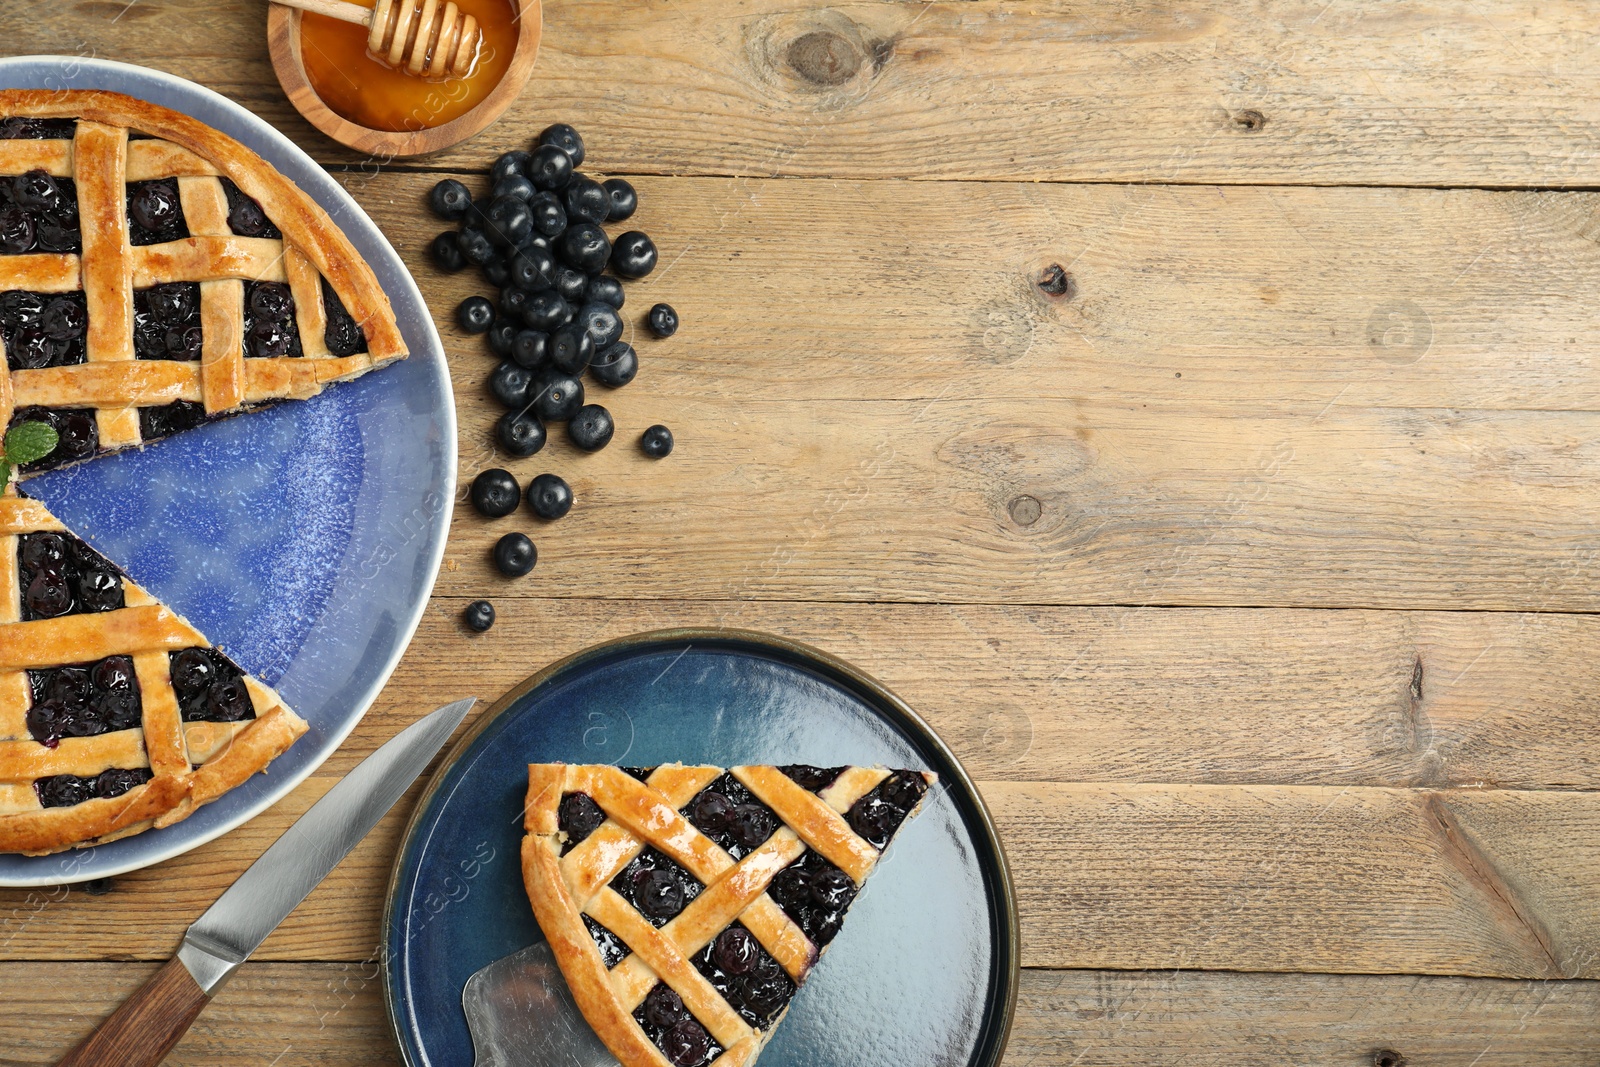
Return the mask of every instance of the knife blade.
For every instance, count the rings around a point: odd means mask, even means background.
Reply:
[[[114,1063],[122,1067],[152,1067],[161,1061],[237,968],[364,837],[417,778],[463,720],[476,697],[450,703],[410,725],[371,754],[287,829],[186,932],[176,956],[61,1062],[58,1067],[83,1067]]]

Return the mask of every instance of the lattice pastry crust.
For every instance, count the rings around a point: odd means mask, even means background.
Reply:
[[[586,1019],[624,1067],[738,1067],[754,1061],[899,826],[919,809],[936,778],[931,773],[864,768],[666,766],[636,771],[601,765],[538,764],[530,766],[522,859],[524,880],[536,917]],[[832,878],[827,914],[812,908],[802,886],[818,884]],[[730,812],[749,816],[742,827],[722,817]],[[753,986],[765,965],[773,976]],[[676,899],[669,879],[679,879]]]
[[[272,689],[249,677],[215,651],[198,631],[66,532],[43,505],[10,489],[0,496],[0,851],[40,854],[101,843],[182,820],[199,806],[236,787],[284,751],[308,728]],[[55,616],[30,618],[24,579],[38,580],[38,557],[64,543],[101,583],[82,593],[84,581],[75,571],[80,596],[94,597],[95,606]],[[236,681],[248,696],[230,692],[236,717],[231,721],[204,721],[181,710],[174,664],[187,649],[215,671],[238,673],[213,682]],[[138,725],[98,732],[87,702],[108,699],[100,684],[131,694]],[[58,535],[25,544],[30,535]],[[49,709],[42,703],[68,693]],[[107,585],[113,572],[121,591]],[[58,724],[41,728],[41,716]],[[62,729],[62,736],[48,736],[48,729]]]
[[[0,376],[0,428],[23,408],[92,409],[100,452],[142,443],[139,410],[183,401],[202,404],[208,418],[277,399],[310,397],[330,381],[349,378],[407,354],[389,302],[367,264],[325,212],[278,171],[233,139],[191,117],[120,94],[98,91],[0,90],[0,115],[10,119],[77,120],[71,138],[0,140],[0,177],[40,172],[75,181],[81,252],[40,252],[0,255],[0,289],[50,294],[82,292],[88,310],[84,360],[73,365],[20,368],[8,359],[8,373]],[[203,344],[199,360],[137,357],[135,349],[135,290],[172,282],[198,283]],[[246,282],[283,283],[292,292],[301,356],[246,356]],[[127,184],[168,178],[176,183],[189,236],[155,244],[131,245]],[[324,279],[364,335],[366,351],[336,356],[324,342],[330,311],[323,298]],[[229,196],[224,177],[257,204],[282,238],[237,236],[229,226]]]

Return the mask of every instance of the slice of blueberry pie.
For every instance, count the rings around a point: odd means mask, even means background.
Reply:
[[[247,675],[185,621],[137,586],[105,558],[63,528],[44,506],[8,488],[0,498],[0,851],[38,854],[97,844],[177,821],[259,772],[308,728],[273,691]]]
[[[125,95],[99,91],[3,90],[0,94],[0,343],[6,371],[0,375],[0,428],[21,421],[43,421],[58,430],[58,445],[23,473],[68,464],[99,453],[139,445],[209,420],[280,399],[310,397],[330,381],[349,378],[407,354],[390,305],[373,272],[328,215],[285,176],[233,139],[190,117]]]
[[[624,1067],[735,1067],[752,1063],[843,922],[847,910],[900,826],[919,809],[937,777],[927,772],[858,767],[769,766],[620,768],[602,765],[531,765],[522,860],[525,883],[536,917],[586,1019]]]

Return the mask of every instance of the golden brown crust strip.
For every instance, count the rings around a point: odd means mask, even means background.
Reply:
[[[245,393],[248,401],[255,402],[278,398],[305,398],[316,394],[325,383],[359,375],[371,367],[371,361],[365,354],[350,357],[319,359],[289,358],[248,358],[244,361]]]
[[[178,145],[159,139],[130,140],[127,151],[127,180],[131,182],[174,177],[179,178],[216,175],[218,170],[200,156]],[[184,211],[187,219],[187,203]],[[191,221],[190,230],[195,232]]]
[[[79,255],[68,253],[31,253],[4,257],[7,271],[6,287],[44,293],[59,293],[72,292],[82,288],[81,261]]]
[[[13,495],[0,497],[0,534],[13,535],[45,531],[60,532],[66,529],[40,502]],[[15,489],[8,489],[8,493],[14,494]]]
[[[175,281],[200,281],[228,279],[280,282],[287,280],[283,263],[284,249],[282,242],[273,239],[241,237],[230,235],[195,235],[175,241],[132,248],[130,254],[133,288],[143,288]]]
[[[121,363],[86,363],[53,368],[18,370],[11,373],[15,404],[20,407],[36,404],[49,404],[62,407],[84,407],[119,408],[133,405],[150,406],[180,400],[201,400],[201,363],[167,360],[141,360]]]
[[[18,175],[40,168],[55,177],[73,177],[73,141],[66,138],[39,139],[21,139],[0,141],[0,175]]]
[[[119,124],[132,127],[190,150],[207,160],[248,195],[255,198],[291,244],[302,250],[341,296],[348,311],[365,332],[375,363],[405,356],[406,350],[387,298],[368,267],[329,216],[286,177],[230,137],[186,115],[120,94],[95,90],[0,90],[0,111],[10,114],[66,118]]]
[[[784,813],[784,819],[806,845],[846,872],[859,887],[877,862],[878,852],[856,834],[840,815],[809,790],[804,789],[775,767],[747,766],[731,768],[731,773],[768,807]]]
[[[132,657],[136,674],[142,694],[142,723],[145,745],[150,765],[157,775],[184,775],[190,771],[179,705],[170,678],[169,652],[165,650],[137,652]]]
[[[257,701],[258,717],[235,736],[225,751],[197,767],[193,775],[188,800],[189,809],[213,800],[241,784],[255,773],[264,772],[268,764],[289,748],[309,727],[283,703],[275,703],[262,714],[261,694],[265,688],[248,678],[253,700]],[[166,826],[184,816],[164,816],[157,820],[157,826]]]
[[[119,797],[91,800],[71,806],[0,816],[0,851],[45,854],[73,845],[101,842],[149,826],[157,814],[172,807],[182,795],[185,783],[176,779],[155,778]]]
[[[53,749],[30,739],[0,742],[0,781],[26,781],[61,774],[91,777],[111,768],[136,769],[150,766],[139,730],[131,729],[82,738],[72,737],[62,738]]]
[[[114,611],[21,622],[0,628],[0,670],[52,667],[67,663],[85,662],[140,651],[173,650],[206,643],[196,631],[166,607],[156,605],[118,609]]]

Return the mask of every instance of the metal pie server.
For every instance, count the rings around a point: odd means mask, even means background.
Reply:
[[[371,829],[421,773],[464,718],[476,698],[467,698],[444,706],[400,732],[363,761],[299,819],[187,930],[177,954],[59,1063],[61,1067],[154,1067],[162,1061],[236,969]]]
[[[564,1067],[618,1067],[618,1063],[582,1016],[547,943],[542,941],[486,965],[467,980],[463,992],[463,1007],[474,1046],[474,1067],[523,1067],[533,1064],[560,1064]]]

